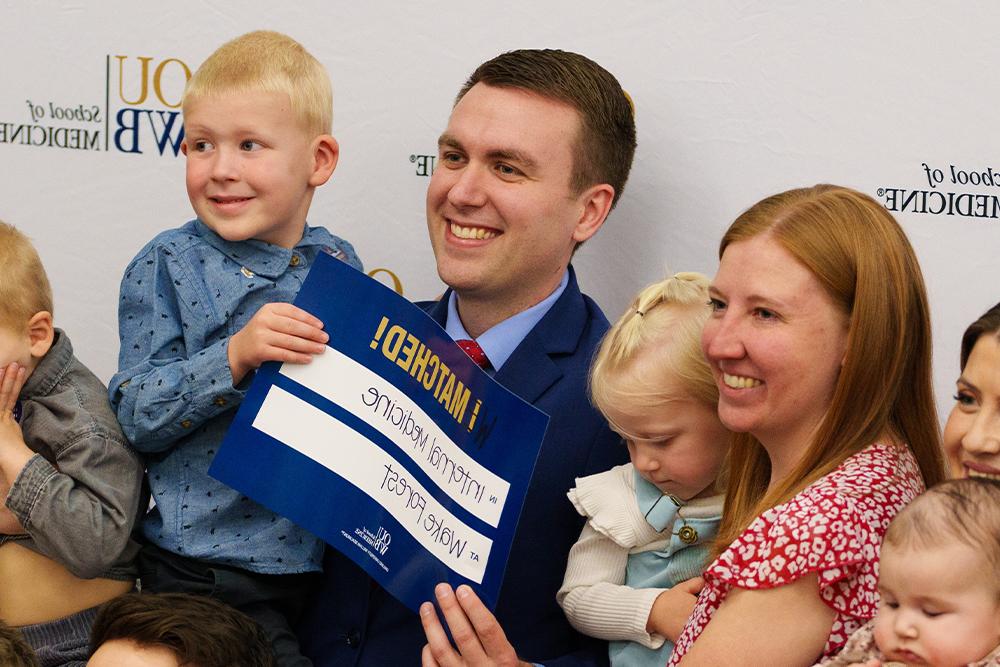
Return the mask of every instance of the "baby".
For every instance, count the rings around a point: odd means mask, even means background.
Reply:
[[[854,633],[839,655],[819,663],[822,667],[852,666],[931,665],[935,667],[983,667],[1000,665],[1000,484],[989,480],[971,478],[944,482],[924,493],[898,514],[888,529],[880,554],[880,603],[876,618]]]

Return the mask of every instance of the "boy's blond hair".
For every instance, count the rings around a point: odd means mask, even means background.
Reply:
[[[628,309],[606,334],[597,353],[590,375],[590,392],[594,404],[618,433],[625,435],[609,416],[609,412],[637,416],[668,401],[690,399],[714,407],[718,402],[718,390],[710,368],[703,355],[700,342],[703,325],[711,313],[708,290],[709,281],[703,274],[684,272],[644,288],[634,299]],[[668,385],[682,387],[683,395],[673,395],[666,390]],[[639,361],[641,350],[648,350]]]
[[[269,92],[288,94],[291,104],[291,108],[300,126],[314,136],[331,133],[332,124],[332,91],[329,77],[325,67],[299,43],[286,35],[272,31],[256,31],[242,35],[220,46],[197,70],[187,84],[182,101],[183,112],[189,113],[191,103],[199,98],[228,93]]]
[[[53,312],[53,299],[50,284],[41,261],[37,252],[29,239],[13,226],[0,221],[0,326],[19,332],[26,328],[29,320],[38,312],[44,311]]]

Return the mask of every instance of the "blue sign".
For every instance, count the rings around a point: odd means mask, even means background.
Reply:
[[[266,363],[260,368],[209,471],[216,478],[311,531],[355,561],[392,594],[416,612],[421,602],[434,599],[433,588],[439,582],[470,585],[491,609],[495,606],[515,529],[549,417],[504,388],[483,372],[429,316],[388,288],[339,261],[320,254],[294,303],[322,320],[330,338],[326,351],[305,365]]]

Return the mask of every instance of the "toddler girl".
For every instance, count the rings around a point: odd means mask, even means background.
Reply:
[[[888,528],[880,553],[880,601],[876,618],[853,634],[840,654],[819,664],[825,667],[853,666],[928,665],[935,667],[983,667],[1000,665],[1000,484],[991,480],[972,478],[944,482],[931,488],[900,512]]]
[[[591,394],[595,405],[627,443],[632,463],[578,480],[568,497],[587,521],[579,539],[570,551],[566,575],[557,597],[572,625],[584,634],[612,641],[609,649],[612,665],[665,665],[702,584],[699,579],[721,516],[723,498],[715,484],[727,452],[728,433],[717,418],[718,390],[700,347],[701,329],[710,312],[707,278],[697,273],[683,273],[645,288],[605,336],[591,371]]]

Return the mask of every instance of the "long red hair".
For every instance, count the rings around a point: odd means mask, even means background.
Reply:
[[[757,515],[787,500],[887,433],[909,444],[928,487],[944,479],[944,464],[932,387],[929,309],[922,275],[914,251],[896,220],[871,197],[850,189],[829,184],[783,192],[764,199],[739,216],[726,233],[720,245],[720,259],[729,245],[767,233],[813,273],[849,318],[847,351],[830,406],[812,442],[805,444],[805,452],[795,469],[769,491],[770,461],[761,443],[749,433],[734,434],[730,457],[728,493],[714,552],[717,556],[732,543]]]

